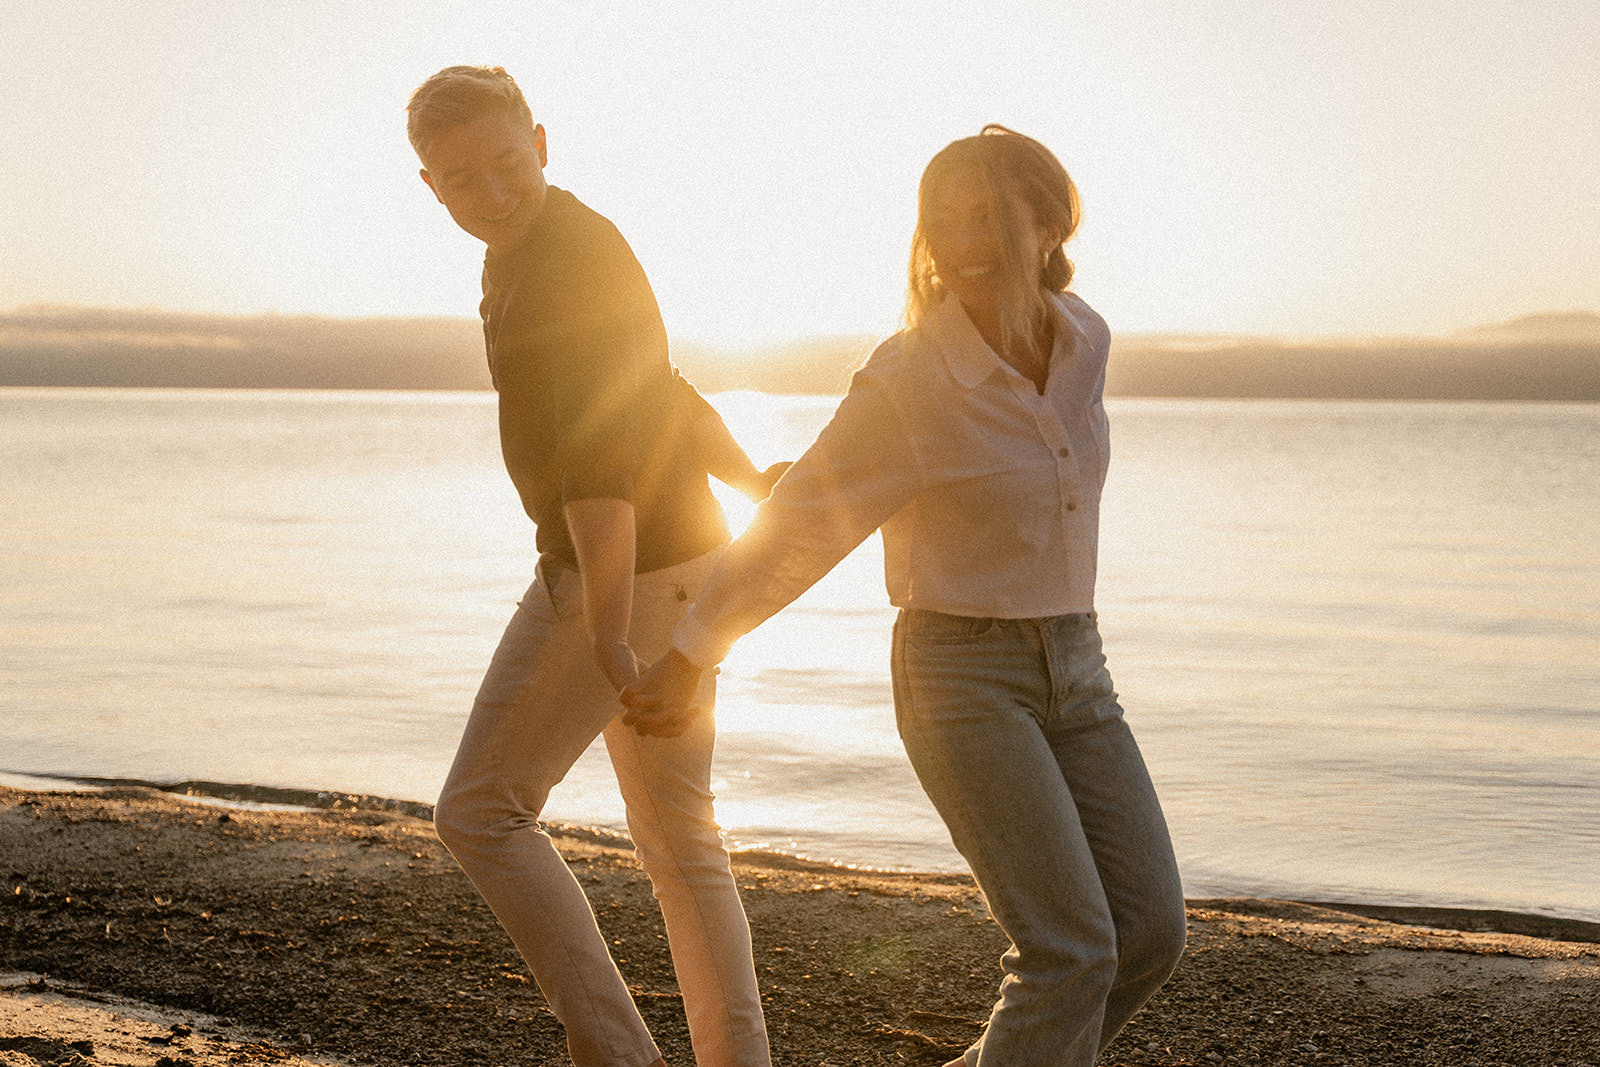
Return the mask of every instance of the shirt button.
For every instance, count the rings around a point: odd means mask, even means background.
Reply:
[[[1072,511],[1077,510],[1078,504],[1074,501],[1072,502],[1068,502],[1067,506],[1067,510]]]
[[[1065,447],[1057,449],[1057,455],[1064,458],[1070,455],[1069,449]]]

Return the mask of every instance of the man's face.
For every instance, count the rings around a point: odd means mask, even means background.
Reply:
[[[547,160],[545,131],[508,112],[490,112],[442,132],[423,158],[422,177],[462,230],[484,241],[492,251],[508,251],[522,242],[544,205],[547,188],[542,170]]]

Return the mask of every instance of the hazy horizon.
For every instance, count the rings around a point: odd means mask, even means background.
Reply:
[[[483,390],[490,388],[478,319],[462,316],[345,318],[315,315],[223,315],[136,309],[36,306],[0,312],[0,386],[74,386]],[[1287,337],[1233,333],[1114,334],[1106,391],[1110,396],[1263,397],[1600,401],[1600,312],[1569,311],[1536,313],[1505,322],[1469,324],[1440,335]],[[773,393],[843,394],[851,374],[883,335],[859,334],[801,338],[785,344],[724,348],[673,339],[672,360],[706,393],[742,389]]]

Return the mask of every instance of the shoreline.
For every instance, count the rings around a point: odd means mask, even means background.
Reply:
[[[429,822],[433,816],[431,803],[340,791],[227,783],[201,779],[163,780],[22,772],[0,769],[0,791],[94,791],[144,789],[170,796],[244,810],[276,810],[318,812],[365,811],[401,814]],[[1600,943],[1600,921],[1562,914],[1487,906],[1404,903],[1382,900],[1343,900],[1322,898],[1312,894],[1272,898],[1397,922],[1464,931],[1512,933],[1544,938]],[[816,859],[769,849],[744,849],[731,852],[736,860],[754,865],[841,875],[857,874],[971,881],[967,872],[869,866]],[[580,839],[631,851],[632,845],[624,830],[554,821],[543,823],[553,836]],[[1260,899],[1244,894],[1190,899]]]
[[[217,805],[141,787],[62,792],[0,788],[0,975],[0,1066],[196,1067],[276,1063],[480,1065],[509,1059],[542,1064],[566,1063],[562,1033],[503,933],[422,819],[406,813],[358,809],[282,810]],[[1562,926],[1559,938],[1422,926],[1418,916],[1367,916],[1348,906],[1245,899],[1189,900],[1190,945],[1173,978],[1105,1054],[1102,1064],[1600,1065],[1600,940],[1571,940],[1594,932]],[[978,1035],[997,990],[1004,940],[966,876],[871,872],[734,856],[734,869],[751,922],[775,1065],[942,1065]],[[663,934],[648,884],[626,847],[564,832],[558,840],[669,1063],[693,1062]]]

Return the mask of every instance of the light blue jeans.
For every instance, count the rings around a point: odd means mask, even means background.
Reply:
[[[990,911],[1012,944],[1001,960],[1005,976],[985,1032],[964,1056],[970,1067],[1089,1067],[1128,1020],[1169,977],[1185,944],[1185,901],[1159,800],[1110,681],[1094,613],[1021,620],[964,617],[904,609],[894,627],[893,678],[898,726],[911,763],[988,901]]]

